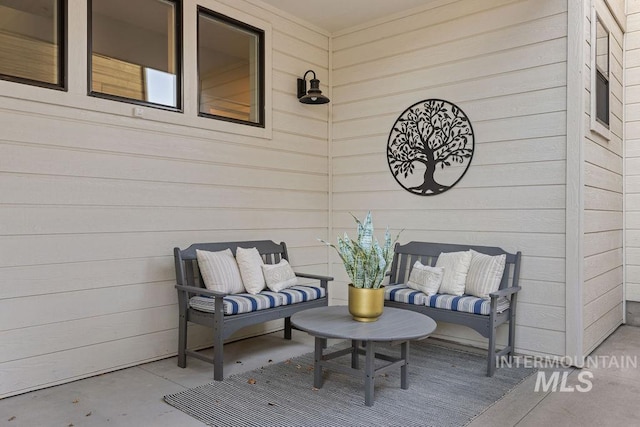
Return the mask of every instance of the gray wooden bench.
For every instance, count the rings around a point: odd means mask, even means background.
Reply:
[[[425,314],[437,321],[459,324],[472,328],[488,339],[488,359],[487,376],[493,376],[496,366],[496,359],[506,355],[512,356],[514,352],[517,292],[521,289],[518,285],[521,257],[521,252],[513,254],[496,247],[420,242],[415,241],[402,245],[396,243],[389,282],[385,296],[385,306],[407,309]],[[466,251],[471,249],[492,256],[506,254],[505,270],[498,291],[490,294],[490,301],[478,301],[478,312],[481,307],[489,314],[472,313],[456,310],[452,308],[437,308],[446,304],[438,304],[438,295],[430,297],[425,296],[428,300],[414,298],[422,292],[404,288],[402,284],[406,283],[414,263],[418,260],[424,265],[434,266],[440,253]],[[496,351],[495,344],[497,326],[508,323],[508,345],[500,351]],[[455,308],[457,301],[446,295],[448,305]]]
[[[187,355],[206,361],[214,364],[214,380],[223,380],[223,351],[224,341],[240,328],[277,319],[284,319],[284,339],[291,339],[291,315],[301,310],[328,305],[327,283],[334,278],[310,274],[296,273],[297,277],[319,281],[320,287],[325,291],[319,292],[318,287],[298,286],[282,291],[276,295],[266,289],[264,294],[271,298],[283,298],[282,304],[275,307],[234,314],[225,314],[225,301],[228,305],[239,299],[250,301],[252,296],[248,294],[238,294],[232,295],[206,289],[197,264],[196,250],[215,252],[230,249],[235,256],[237,248],[257,248],[266,264],[276,264],[282,259],[288,260],[287,248],[284,242],[278,244],[272,241],[248,241],[193,244],[186,249],[174,248],[174,255],[179,307],[179,333],[178,366],[185,368]],[[187,348],[187,329],[190,322],[213,328],[213,336],[214,356],[211,358]],[[313,296],[306,296],[316,292]]]

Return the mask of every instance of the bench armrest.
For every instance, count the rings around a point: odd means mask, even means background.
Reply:
[[[488,295],[493,299],[499,298],[502,297],[506,297],[516,293],[521,290],[521,286],[514,286],[499,290]]]
[[[208,296],[215,297],[223,297],[229,295],[229,294],[222,292],[210,290],[205,288],[190,286],[179,285],[175,285],[175,288],[180,291],[191,293],[195,293]]]
[[[296,272],[295,275],[298,277],[312,279],[323,281],[333,281],[334,279],[333,277],[327,276],[317,275],[305,273],[300,273]]]

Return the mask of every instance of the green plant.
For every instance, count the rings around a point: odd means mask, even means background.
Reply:
[[[398,239],[399,234],[392,243],[388,227],[386,231],[384,246],[381,247],[373,235],[374,231],[372,221],[371,212],[368,212],[363,224],[356,216],[352,215],[357,223],[358,241],[351,240],[345,232],[344,237],[339,237],[337,246],[323,240],[319,239],[323,243],[334,248],[342,260],[353,286],[357,288],[380,288],[386,274],[390,267],[393,256],[393,246]]]

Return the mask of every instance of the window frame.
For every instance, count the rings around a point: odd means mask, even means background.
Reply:
[[[176,107],[116,95],[93,91],[92,86],[93,63],[92,59],[93,55],[93,30],[92,26],[93,22],[93,0],[87,0],[87,94],[88,96],[153,108],[182,113],[183,111],[183,81],[184,77],[183,73],[184,67],[183,48],[183,0],[161,0],[175,4],[175,26],[174,31],[175,35],[176,57]]]
[[[592,9],[591,30],[591,55],[590,66],[591,70],[590,111],[590,129],[609,141],[611,137],[610,125],[611,121],[611,99],[612,95],[611,80],[612,48],[612,34],[609,27],[594,5]],[[597,26],[599,22],[607,33],[607,46],[608,50],[607,55],[607,72],[605,76],[598,72],[597,60],[596,56],[597,52]],[[597,88],[598,74],[601,74],[607,79],[607,104],[608,119],[609,123],[605,123],[597,118]]]
[[[266,96],[267,92],[266,87],[266,80],[265,61],[267,36],[265,30],[231,17],[198,4],[196,16],[196,63],[197,85],[197,111],[198,117],[223,121],[260,128],[266,128]],[[232,26],[239,27],[240,29],[254,33],[258,36],[259,44],[258,72],[260,84],[260,88],[258,96],[258,110],[259,120],[255,122],[228,117],[209,113],[201,112],[200,109],[202,93],[200,74],[200,17],[202,13]]]
[[[68,92],[68,4],[68,0],[58,0],[57,11],[59,18],[57,29],[59,43],[58,48],[59,53],[58,58],[58,83],[51,83],[38,80],[21,77],[0,73],[0,80],[4,80],[16,83],[26,84],[32,86]]]

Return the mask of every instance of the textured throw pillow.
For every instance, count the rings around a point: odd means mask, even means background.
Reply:
[[[242,293],[245,291],[236,261],[230,249],[223,250],[225,251],[214,252],[195,250],[200,271],[207,289],[231,294]]]
[[[277,264],[263,264],[261,267],[263,271],[266,284],[271,291],[278,292],[282,290],[297,285],[297,279],[294,272],[288,262],[283,259]]]
[[[409,287],[421,291],[429,296],[437,294],[443,278],[444,272],[444,268],[427,266],[423,265],[420,261],[416,261],[411,271],[407,285]]]
[[[498,290],[504,272],[506,260],[506,255],[491,256],[470,250],[472,257],[471,262],[467,276],[465,289],[467,294],[490,300],[489,294]]]
[[[444,268],[444,274],[442,283],[440,286],[439,293],[460,296],[464,294],[467,274],[470,266],[472,254],[468,251],[461,252],[441,253],[436,263],[436,267]]]
[[[247,293],[255,295],[265,289],[265,280],[261,266],[264,264],[259,252],[255,247],[246,249],[244,248],[238,247],[236,251],[236,259],[242,280]]]

